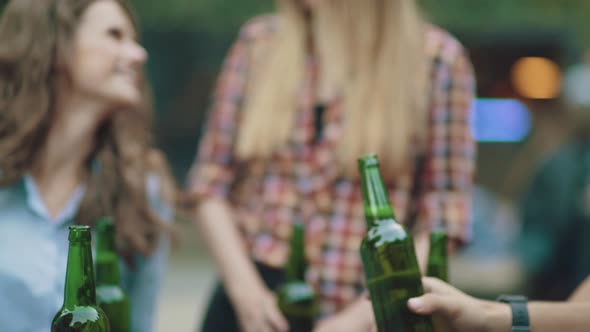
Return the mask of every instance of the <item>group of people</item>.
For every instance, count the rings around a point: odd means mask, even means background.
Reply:
[[[287,331],[288,327],[277,306],[273,291],[281,281],[293,222],[300,220],[306,225],[307,280],[319,293],[322,311],[315,332],[373,331],[375,327],[370,302],[366,299],[359,248],[365,229],[356,158],[371,151],[377,153],[397,218],[413,231],[419,263],[425,267],[430,230],[442,226],[448,233],[451,254],[469,240],[470,197],[476,148],[468,125],[475,87],[473,70],[464,47],[448,33],[424,20],[414,0],[276,0],[276,13],[251,19],[241,30],[226,59],[215,90],[205,132],[187,186],[191,215],[217,264],[220,277],[201,327],[201,331],[248,332]],[[148,54],[139,43],[137,20],[126,0],[9,0],[0,19],[0,315],[0,331],[45,332],[62,302],[67,251],[67,226],[74,223],[92,225],[99,216],[113,216],[116,221],[116,238],[123,268],[123,284],[131,299],[132,331],[151,332],[154,309],[168,251],[171,225],[177,200],[176,190],[163,155],[155,147],[151,135],[151,105],[149,85],[143,74]],[[424,279],[426,294],[407,303],[415,313],[435,315],[438,331],[511,331],[510,305],[473,299],[439,280]],[[584,312],[590,309],[590,285],[583,285],[569,303],[529,303],[530,326],[533,331],[582,331],[590,319]]]

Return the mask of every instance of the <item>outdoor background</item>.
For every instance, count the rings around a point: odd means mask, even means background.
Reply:
[[[514,236],[519,228],[516,208],[534,167],[571,133],[571,120],[559,99],[561,75],[581,58],[582,52],[590,43],[590,0],[421,0],[426,15],[434,22],[452,32],[468,48],[474,64],[478,82],[478,95],[483,98],[477,104],[474,130],[478,139],[477,186],[474,192],[474,243],[452,261],[451,277],[455,285],[473,294],[490,297],[501,292],[519,292],[522,288],[522,272],[512,250]],[[212,85],[225,52],[242,24],[250,17],[272,9],[272,0],[133,0],[143,27],[143,42],[150,54],[148,68],[155,95],[157,116],[156,129],[158,144],[167,154],[179,183],[183,184],[197,147]],[[181,247],[172,254],[158,315],[158,332],[194,331],[216,274],[213,267],[190,223],[179,221],[182,237]],[[544,61],[528,61],[517,74],[516,63],[524,58]],[[534,95],[541,90],[545,95]]]

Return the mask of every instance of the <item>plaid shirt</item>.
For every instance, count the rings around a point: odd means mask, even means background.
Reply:
[[[339,138],[343,110],[337,102],[327,105],[323,115],[324,133],[319,142],[314,142],[315,128],[314,104],[311,79],[304,81],[300,107],[291,144],[267,162],[243,162],[234,158],[233,146],[240,123],[240,115],[249,66],[254,55],[260,56],[260,46],[268,42],[273,33],[276,19],[271,16],[263,16],[245,25],[226,59],[214,96],[213,105],[197,158],[189,176],[189,191],[197,201],[212,197],[224,199],[232,206],[247,249],[254,260],[275,267],[283,267],[288,255],[288,244],[294,219],[300,217],[306,225],[306,254],[309,262],[308,281],[320,292],[323,315],[335,313],[356,299],[363,290],[363,269],[359,250],[361,241],[366,232],[359,181],[340,177],[334,172],[335,148]],[[474,94],[474,80],[471,65],[461,44],[442,30],[431,25],[427,31],[426,50],[431,61],[431,90],[429,98],[429,123],[422,172],[413,177],[414,170],[394,180],[385,178],[398,219],[403,220],[413,199],[417,205],[416,224],[427,230],[438,224],[445,225],[450,237],[464,241],[468,240],[470,233],[470,204],[469,193],[472,183],[475,148],[469,128],[469,116]],[[420,182],[420,192],[412,199],[410,194],[414,179]],[[313,77],[314,66],[310,65],[308,77]]]

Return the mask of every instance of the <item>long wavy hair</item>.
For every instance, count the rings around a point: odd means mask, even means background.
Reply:
[[[45,144],[55,112],[55,63],[68,63],[68,49],[84,12],[95,0],[12,0],[7,5],[0,20],[0,184],[8,185],[20,180],[24,175],[32,171]],[[152,141],[151,132],[151,96],[145,78],[142,84],[144,98],[140,107],[124,112],[117,112],[99,129],[94,150],[87,160],[91,176],[76,219],[76,223],[92,225],[99,216],[114,216],[116,221],[116,236],[120,251],[125,254],[141,253],[148,254],[155,248],[160,233],[165,226],[149,208],[146,192],[146,176],[151,170],[146,158],[151,150]],[[137,22],[126,0],[115,0],[127,14],[137,29]]]
[[[338,167],[344,175],[355,176],[357,157],[372,151],[380,155],[380,164],[388,174],[397,174],[407,168],[411,143],[424,133],[427,65],[424,48],[425,24],[414,0],[321,0],[311,11],[311,16],[301,5],[299,0],[277,0],[278,28],[264,60],[251,70],[244,104],[243,125],[240,130],[236,148],[237,155],[244,159],[270,156],[275,150],[285,146],[292,132],[296,113],[300,105],[297,100],[304,77],[311,36],[319,62],[320,81],[317,92],[321,99],[343,97],[344,117],[343,130],[337,149]]]

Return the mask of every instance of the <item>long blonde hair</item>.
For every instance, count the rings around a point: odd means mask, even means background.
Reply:
[[[338,167],[344,175],[353,175],[356,169],[356,158],[368,152],[378,153],[384,171],[394,174],[401,172],[408,166],[410,147],[413,140],[421,137],[424,131],[427,63],[424,48],[425,25],[414,0],[321,0],[313,10],[310,25],[307,21],[306,14],[297,0],[278,0],[278,28],[269,48],[268,58],[255,65],[251,70],[244,102],[243,125],[240,130],[236,147],[237,156],[244,159],[268,157],[277,149],[285,146],[292,132],[296,113],[300,107],[297,99],[301,85],[305,77],[308,52],[308,35],[312,38],[319,61],[319,85],[316,92],[321,99],[343,96],[344,122],[337,149]]]

